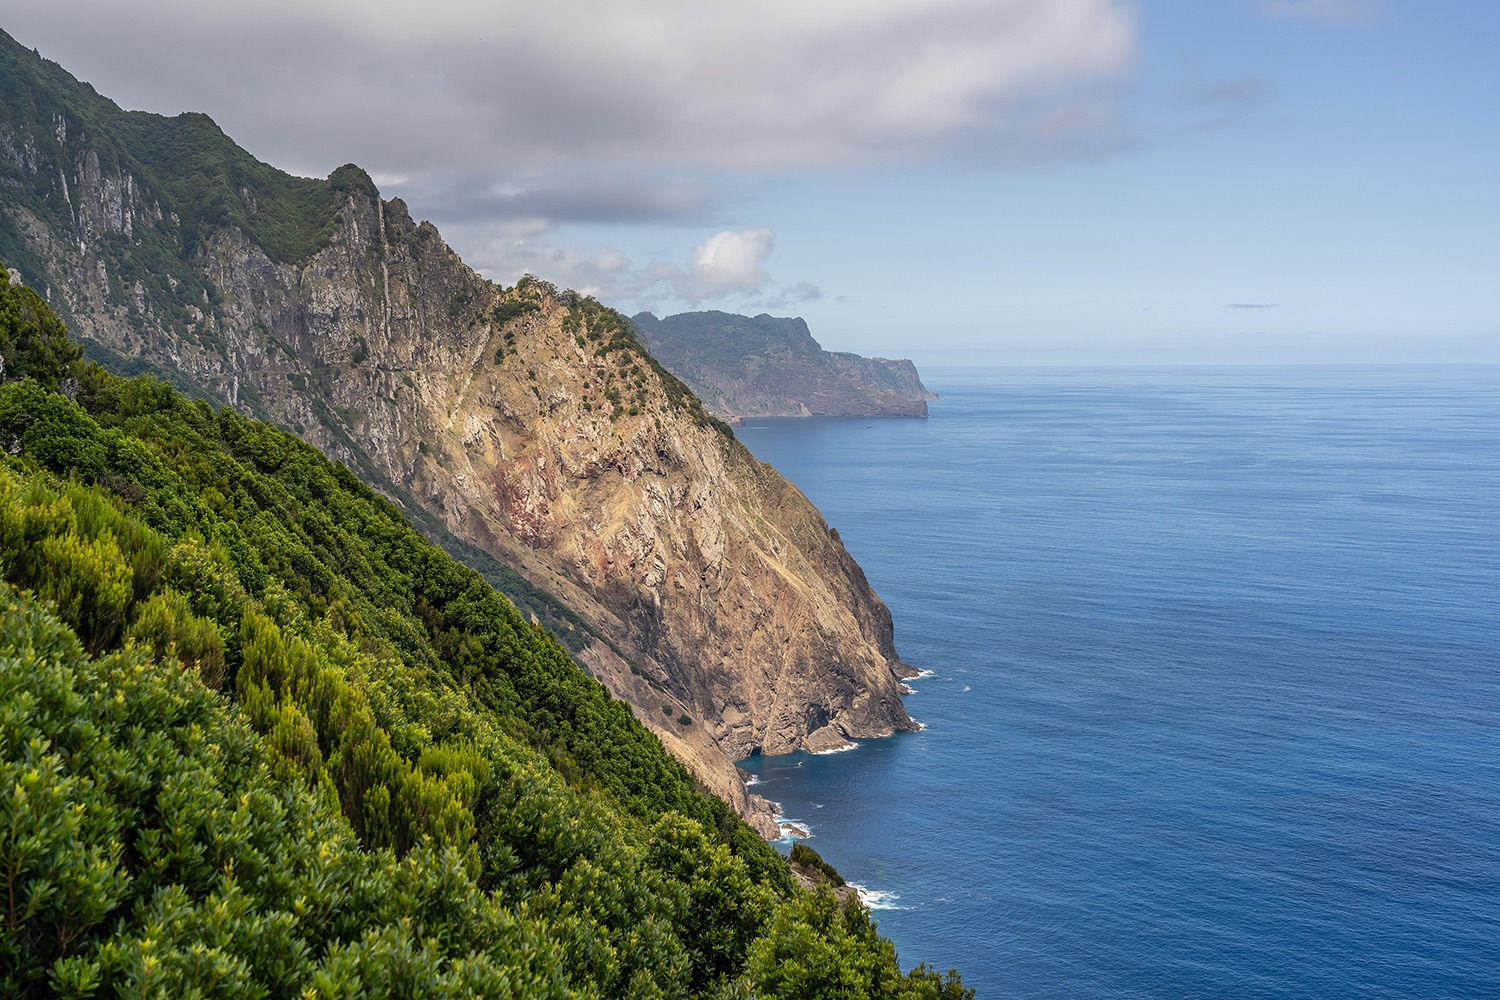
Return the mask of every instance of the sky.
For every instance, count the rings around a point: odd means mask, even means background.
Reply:
[[[0,27],[127,108],[167,114],[202,110],[255,156],[294,173],[316,177],[355,161],[486,276],[507,285],[526,272],[587,293],[628,314],[704,309],[803,316],[824,347],[943,364],[1500,363],[1500,2],[1480,0],[652,0],[513,2],[509,0],[268,0],[236,5],[187,0],[0,0]]]

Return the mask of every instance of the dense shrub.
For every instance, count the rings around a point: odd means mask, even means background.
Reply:
[[[263,745],[226,704],[189,673],[153,660],[139,647],[92,660],[65,625],[8,586],[0,585],[0,876],[9,893],[0,943],[0,995],[17,996],[113,994],[136,996],[294,996],[316,987],[319,996],[570,996],[558,945],[541,921],[522,919],[466,879],[462,860],[452,848],[423,847],[399,862],[390,852],[363,852],[338,813],[301,783],[277,780]]]

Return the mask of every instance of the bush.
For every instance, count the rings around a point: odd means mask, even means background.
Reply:
[[[388,853],[362,853],[339,816],[298,782],[275,782],[262,745],[194,675],[156,664],[139,648],[90,660],[69,630],[38,606],[0,584],[0,879],[10,888],[12,904],[0,919],[0,995],[297,996],[315,988],[324,996],[564,996],[568,991],[560,948],[540,921],[519,919],[474,887],[455,852],[423,848],[401,862]]]
[[[226,675],[223,637],[214,621],[193,614],[187,598],[173,589],[167,588],[156,593],[140,607],[128,633],[129,638],[147,647],[158,660],[176,659],[185,667],[196,670],[204,684],[217,690],[223,683]]]
[[[828,863],[812,848],[802,841],[797,841],[792,846],[789,857],[790,862],[794,865],[812,870],[820,881],[826,880],[830,884],[837,887],[844,886],[845,881],[835,867]]]
[[[68,339],[64,325],[33,290],[23,285],[10,283],[4,264],[0,261],[0,380],[34,379],[44,388],[53,389],[77,372],[82,350]]]

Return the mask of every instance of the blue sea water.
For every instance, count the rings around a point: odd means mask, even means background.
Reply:
[[[982,997],[1500,997],[1500,367],[932,369],[923,376],[941,396],[928,420],[758,421],[738,436],[817,502],[893,611],[902,658],[932,674],[914,682],[907,709],[928,728],[833,755],[752,759],[744,764],[848,879],[873,892],[877,919],[907,965],[957,966]]]

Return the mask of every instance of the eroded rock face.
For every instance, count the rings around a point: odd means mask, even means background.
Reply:
[[[536,305],[490,337],[462,378],[449,385],[426,384],[427,452],[401,480],[445,515],[452,530],[479,543],[556,592],[619,643],[639,668],[682,702],[732,756],[826,748],[910,726],[902,708],[889,615],[827,524],[803,496],[697,410],[672,406],[667,377],[635,350],[602,348],[619,337],[612,314],[568,305],[538,283],[497,301]],[[380,455],[382,469],[394,471],[411,449],[401,446]]]
[[[235,225],[197,231],[186,261],[205,291],[164,316],[159,300],[112,277],[131,248],[177,231],[147,184],[66,143],[68,169],[58,173],[58,196],[69,212],[45,217],[17,203],[3,206],[79,336],[299,433],[379,486],[399,486],[461,538],[482,547],[567,603],[624,655],[582,657],[713,788],[765,828],[767,804],[748,795],[730,760],[752,754],[824,749],[914,726],[903,709],[890,615],[821,515],[797,490],[755,459],[639,347],[619,315],[538,281],[502,290],[466,267],[429,223],[414,224],[400,200],[384,202],[358,184],[343,193],[330,236],[300,263],[276,262]]]

